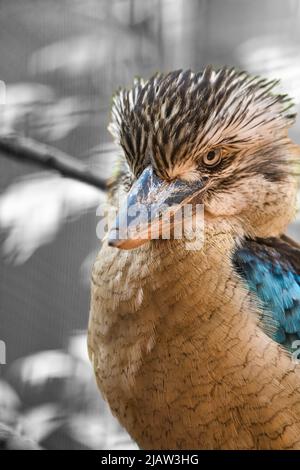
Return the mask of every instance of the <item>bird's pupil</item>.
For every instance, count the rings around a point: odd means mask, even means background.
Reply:
[[[213,160],[215,157],[215,151],[210,151],[209,153],[208,151],[207,158],[209,160]]]

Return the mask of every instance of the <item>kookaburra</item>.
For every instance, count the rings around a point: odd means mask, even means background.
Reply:
[[[284,234],[296,211],[298,148],[288,137],[288,129],[295,120],[289,97],[273,92],[276,82],[224,67],[216,71],[208,66],[203,72],[181,71],[155,75],[147,81],[136,80],[131,90],[121,90],[114,98],[110,130],[120,147],[120,157],[111,187],[109,200],[112,207],[122,200],[117,216],[110,224],[110,229],[93,267],[88,346],[98,386],[114,414],[142,449],[300,449],[300,367],[297,356],[300,341],[300,251],[297,245]],[[190,230],[201,231],[200,246],[191,250],[183,233],[182,238],[173,236],[177,212],[188,205],[203,207],[202,225],[197,223],[193,210],[189,219]],[[141,217],[133,218],[129,211],[136,203],[149,210]],[[121,220],[130,220],[129,237],[121,236]],[[171,227],[169,239],[160,236],[167,223]]]

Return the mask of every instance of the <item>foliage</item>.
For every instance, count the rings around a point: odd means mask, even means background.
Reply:
[[[14,432],[38,443],[42,448],[51,449],[135,449],[136,447],[129,437],[112,416],[106,404],[100,396],[86,353],[86,340],[85,335],[78,333],[70,337],[65,350],[58,350],[42,351],[18,360],[10,366],[5,380],[0,380],[0,446],[1,444],[1,435],[10,436]]]

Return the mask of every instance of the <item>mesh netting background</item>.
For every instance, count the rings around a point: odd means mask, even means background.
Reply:
[[[111,95],[118,86],[129,84],[135,75],[148,77],[156,71],[183,68],[201,69],[207,62],[217,66],[227,64],[245,68],[251,72],[282,78],[284,88],[294,97],[298,109],[300,101],[300,6],[298,0],[254,0],[250,2],[237,0],[106,0],[55,0],[8,0],[0,5],[0,47],[1,67],[0,78],[7,86],[7,103],[0,115],[1,132],[14,130],[58,148],[86,162],[104,177],[110,173],[114,156],[114,149],[107,131]],[[89,305],[89,271],[95,251],[99,246],[95,230],[96,224],[95,207],[67,221],[62,221],[58,231],[49,243],[41,245],[26,262],[17,264],[2,257],[0,261],[0,339],[5,341],[7,349],[7,365],[0,365],[0,418],[12,425],[19,421],[27,433],[48,448],[131,448],[130,441],[113,420],[96,392],[85,355],[85,334]],[[14,184],[26,175],[30,178],[41,170],[31,165],[13,161],[0,154],[0,185],[1,197]],[[300,119],[290,135],[300,144]],[[290,230],[299,239],[296,223]],[[8,234],[2,230],[0,237],[1,244]],[[55,185],[52,189],[54,200],[56,196]]]

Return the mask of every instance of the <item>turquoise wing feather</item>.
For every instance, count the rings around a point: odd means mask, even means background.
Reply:
[[[233,263],[236,270],[245,281],[247,286],[259,300],[262,306],[262,324],[273,339],[291,351],[294,350],[293,342],[300,339],[300,250],[295,243],[286,237],[265,239],[245,240],[235,252],[233,258]]]

